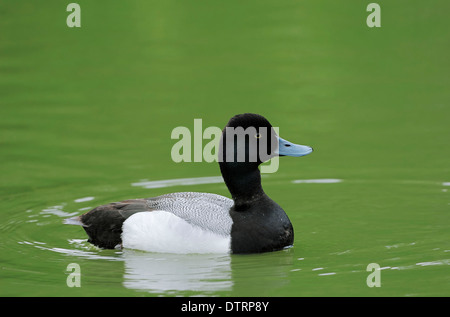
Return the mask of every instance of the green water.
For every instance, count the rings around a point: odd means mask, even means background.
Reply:
[[[450,173],[449,162],[450,108],[449,70],[450,43],[448,15],[449,1],[380,1],[382,28],[367,28],[366,1],[173,1],[107,1],[77,0],[81,7],[81,28],[67,28],[67,1],[23,1],[0,1],[0,254],[0,296],[145,296],[203,295],[212,296],[450,296]],[[224,126],[232,114],[254,112],[265,115],[287,140],[315,147],[314,153],[304,158],[281,158],[278,172],[263,178],[264,191],[285,209],[295,228],[295,247],[283,251],[256,255],[181,255],[157,254],[128,250],[99,250],[88,243],[81,227],[62,225],[63,218],[84,213],[89,207],[130,198],[149,197],[176,191],[204,191],[230,196],[222,183],[150,188],[135,185],[140,182],[221,175],[215,163],[174,163],[169,154],[175,141],[170,139],[171,130],[179,125],[192,128],[194,118],[203,118],[203,126]],[[381,287],[367,287],[368,263],[379,263]],[[67,287],[68,264],[79,264],[81,287]],[[315,179],[336,179],[341,181],[329,183],[294,182]]]

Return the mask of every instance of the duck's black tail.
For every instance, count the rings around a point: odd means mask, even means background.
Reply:
[[[148,211],[152,211],[148,207],[145,199],[136,199],[132,200],[129,200],[107,204],[97,207],[86,213],[80,216],[66,219],[65,224],[81,225],[89,236],[89,242],[99,247],[103,248],[112,249],[121,244],[122,242],[121,238],[123,222],[134,213]]]

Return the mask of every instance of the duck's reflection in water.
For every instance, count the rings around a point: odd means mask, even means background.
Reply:
[[[230,255],[224,254],[169,254],[153,253],[130,250],[123,250],[123,257],[125,265],[124,280],[124,286],[131,289],[147,291],[153,293],[164,293],[169,294],[184,291],[208,292],[227,291],[231,290],[233,286],[231,270],[231,259]]]

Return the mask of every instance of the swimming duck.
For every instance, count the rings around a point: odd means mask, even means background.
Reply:
[[[272,126],[266,118],[257,114],[246,113],[232,117],[222,132],[218,157],[221,174],[233,199],[211,193],[185,192],[172,193],[145,199],[132,199],[99,206],[80,216],[68,219],[65,223],[81,225],[87,233],[89,242],[99,247],[106,248],[120,247],[166,253],[256,253],[280,250],[293,244],[294,233],[292,225],[284,210],[263,191],[259,168],[260,164],[275,156],[290,156],[299,157],[309,154],[313,151],[311,147],[291,143],[277,136]],[[260,151],[263,155],[252,155]]]

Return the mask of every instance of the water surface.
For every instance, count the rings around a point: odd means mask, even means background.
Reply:
[[[425,6],[419,1],[379,2],[382,9],[382,28],[372,30],[366,26],[366,5],[360,1],[210,1],[199,3],[188,1],[78,1],[82,10],[82,28],[70,30],[66,25],[66,2],[44,1],[0,2],[0,234],[0,296],[349,296],[450,296],[450,217],[449,123],[450,111],[449,66],[448,1],[435,1]],[[314,147],[314,153],[304,158],[281,158],[278,172],[263,177],[264,191],[284,208],[295,227],[294,247],[277,252],[252,255],[189,255],[155,254],[132,250],[101,250],[89,244],[81,227],[64,225],[63,219],[81,214],[98,205],[133,198],[150,197],[176,191],[203,191],[229,196],[216,163],[175,163],[170,159],[172,129],[180,125],[193,129],[194,118],[201,118],[204,126],[223,127],[233,114],[253,111],[267,117],[285,139]],[[381,287],[367,287],[368,264],[379,263],[381,270]],[[68,264],[77,263],[81,270],[81,287],[67,287]]]

